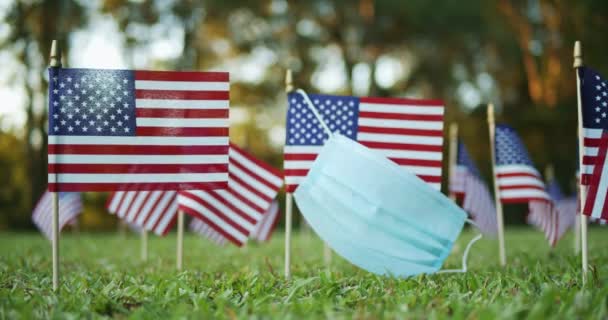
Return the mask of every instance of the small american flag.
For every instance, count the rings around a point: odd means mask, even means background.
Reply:
[[[46,190],[38,202],[32,214],[32,220],[41,232],[50,240],[52,236],[52,222],[53,210],[52,193]],[[58,214],[59,220],[59,231],[67,224],[75,220],[78,215],[82,212],[82,203],[80,193],[67,193],[63,192],[58,194],[59,210]]]
[[[179,192],[178,201],[180,209],[196,218],[200,219],[235,245],[242,246],[270,206],[283,184],[283,176],[280,171],[257,159],[235,145],[231,143],[229,154],[229,188],[224,190],[185,190]]]
[[[106,207],[110,213],[116,214],[120,218],[126,221],[129,225],[151,231],[158,235],[166,235],[175,222],[177,210],[177,200],[176,191],[119,191],[113,193],[109,198],[106,204]]]
[[[584,137],[583,146],[583,163],[581,185],[589,185],[591,181],[591,176],[597,163],[598,152],[602,135],[608,127],[608,83],[600,74],[589,68],[585,67],[578,68],[580,82],[580,86],[583,120],[583,133]]]
[[[486,184],[484,183],[478,170],[471,159],[463,143],[461,141],[458,145],[457,160],[455,172],[450,182],[450,192],[454,194],[462,200],[464,210],[470,213],[473,219],[482,232],[488,234],[496,234],[497,230],[496,211],[492,197]]]
[[[190,230],[194,232],[216,244],[222,246],[226,244],[227,240],[222,234],[218,232],[203,221],[194,217],[191,221],[189,226]]]
[[[382,98],[361,98],[348,96],[310,95],[310,98],[331,131],[337,132],[381,153],[398,164],[409,170],[438,190],[441,186],[444,103],[439,100],[425,100]],[[328,137],[300,93],[291,93],[288,97],[289,106],[286,127],[286,143],[284,153],[285,178],[288,192],[293,192],[306,175]]]
[[[196,72],[173,72],[50,68],[49,105],[48,173],[49,191],[105,191],[172,190],[227,187],[228,148],[229,78],[228,73]]]
[[[550,196],[553,200],[559,214],[558,221],[559,219],[559,225],[557,237],[559,239],[571,228],[575,225],[579,206],[578,203],[578,196],[575,194],[570,196],[566,196],[563,194],[558,182],[554,179],[547,182],[547,189]]]
[[[502,203],[528,203],[529,211],[528,220],[535,225],[540,225],[551,245],[555,245],[558,239],[559,214],[553,202],[545,188],[545,185],[540,174],[535,168],[524,145],[513,128],[505,125],[497,125],[495,133],[496,163],[496,177],[499,188],[499,196]]]

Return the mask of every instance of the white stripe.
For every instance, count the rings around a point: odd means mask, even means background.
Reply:
[[[310,169],[310,168],[314,162],[315,161],[302,161],[290,160],[286,160],[284,163],[284,169]]]
[[[430,115],[443,115],[445,108],[423,106],[419,106],[411,104],[402,104],[397,105],[389,104],[362,102],[360,105],[360,111],[369,112],[379,112],[388,113],[407,114]]]
[[[589,156],[593,157],[597,156],[599,149],[600,148],[594,147],[585,147],[583,153],[584,151],[584,156]]]
[[[419,151],[401,150],[383,149],[379,149],[373,148],[373,150],[379,152],[383,155],[389,158],[406,159],[432,160],[438,161],[442,161],[442,152],[426,151]]]
[[[98,136],[94,137],[86,136],[62,136],[48,135],[48,141],[49,145],[62,145],[71,144],[94,145],[144,145],[167,146],[229,146],[229,137],[132,137],[104,137]]]
[[[262,217],[262,215],[251,207],[252,206],[247,205],[237,198],[231,193],[225,190],[217,190],[217,193],[224,198],[227,202],[236,207],[243,212],[257,221],[258,220]]]
[[[401,167],[418,176],[422,175],[429,176],[441,176],[442,167],[427,167],[419,166],[405,165],[401,165]]]
[[[253,225],[249,222],[212,196],[206,191],[195,190],[197,191],[187,191],[191,194],[194,195],[205,202],[207,204],[212,206],[221,212],[229,219],[241,226],[246,230],[249,231],[253,228]],[[216,215],[211,212],[207,215]],[[207,207],[205,211],[211,211]]]
[[[165,207],[164,215],[161,217],[161,221],[160,222],[155,229],[155,233],[158,235],[162,235],[165,230],[171,222],[172,221],[176,211],[177,211],[178,206],[176,201],[171,201],[173,202],[170,202],[168,207]]]
[[[601,169],[601,174],[600,179],[597,190],[595,194],[595,199],[593,204],[592,217],[597,218],[602,218],[602,212],[604,207],[604,203],[606,200],[606,195],[608,188],[608,167],[605,162]]]
[[[155,232],[154,226],[163,218],[163,216],[169,215],[170,217],[175,216],[176,210],[172,212],[165,209],[170,206],[170,201],[175,201],[175,191],[164,191],[161,196],[161,198],[157,206],[153,208],[153,212],[149,213],[150,217],[144,227],[148,230],[152,230]]]
[[[179,196],[179,203],[184,206],[188,207],[204,216],[220,228],[235,238],[240,242],[244,243],[247,239],[247,237],[237,230],[232,227],[217,216],[209,211],[206,207],[204,207],[197,202],[183,196]]]
[[[414,135],[391,134],[369,133],[363,132],[359,132],[356,139],[360,142],[391,142],[408,144],[423,145],[430,145],[443,146],[443,137],[413,136]]]
[[[541,190],[533,189],[511,189],[509,190],[503,190],[499,191],[501,199],[509,199],[528,198],[532,198],[549,199],[547,193]]]
[[[512,186],[536,186],[544,189],[544,183],[537,178],[533,177],[525,176],[521,176],[519,177],[501,177],[497,179],[499,187]]]
[[[135,120],[138,127],[174,127],[178,128],[185,127],[196,127],[205,128],[203,127],[216,128],[229,127],[229,119],[220,119],[198,118],[147,118],[139,117]]]
[[[359,126],[365,126],[387,128],[404,128],[413,129],[436,130],[443,130],[443,121],[427,121],[405,120],[397,120],[381,119],[360,117],[358,123]]]
[[[156,109],[229,109],[229,100],[181,100],[159,99],[136,99],[136,108],[141,109],[141,108]]]
[[[143,226],[146,219],[150,214],[151,212],[152,207],[156,202],[161,195],[162,195],[162,191],[153,191],[147,201],[141,209],[140,213],[135,223],[139,226]]]
[[[132,183],[169,183],[174,182],[185,183],[190,182],[194,183],[198,182],[202,183],[205,182],[226,181],[228,178],[228,174],[222,173],[207,173],[203,174],[183,173],[178,173],[174,174],[62,174],[58,175],[52,174],[48,174],[48,183],[123,183],[127,184]]]
[[[216,82],[194,81],[164,81],[142,80],[135,80],[135,90],[163,90],[186,91],[229,91],[230,87],[230,82]]]
[[[120,200],[123,196],[124,192],[120,191],[116,191],[118,192],[115,192],[108,207],[108,211],[113,214],[115,214],[118,208],[117,207],[120,202]]]
[[[58,163],[67,164],[177,164],[222,164],[228,162],[228,156],[220,155],[96,155],[62,154],[48,154],[48,164]]]
[[[600,139],[602,135],[603,131],[603,129],[596,129],[584,128],[583,130],[583,134],[585,138],[596,139]]]
[[[282,186],[283,182],[281,178],[268,171],[254,162],[248,159],[237,151],[236,149],[230,147],[229,152],[229,156],[231,160],[236,162],[247,168],[268,182],[278,187]]]
[[[232,190],[237,194],[239,194],[246,198],[261,208],[265,208],[268,204],[268,202],[250,191],[240,184],[234,181],[229,181],[229,185]]]
[[[140,191],[142,192],[138,192],[134,199],[133,204],[130,208],[129,212],[127,212],[126,217],[125,219],[130,222],[134,222],[135,215],[136,215],[140,212],[140,208],[142,205],[145,198],[149,192],[147,191]]]
[[[246,173],[239,168],[235,166],[229,166],[229,172],[231,176],[233,175],[241,179],[244,183],[262,193],[268,197],[272,198],[277,192],[254,178],[250,175]],[[232,178],[229,183],[236,182]]]
[[[301,183],[305,178],[305,176],[286,176],[285,179],[285,183],[288,185],[297,185]]]
[[[126,211],[129,207],[131,203],[133,200],[133,198],[136,194],[136,192],[127,192],[122,196],[126,197],[122,200],[122,205],[118,208],[117,213],[118,217],[124,218],[126,215]]]
[[[525,173],[532,174],[538,177],[540,177],[540,175],[537,170],[530,166],[526,165],[500,165],[496,167],[496,173],[499,174]]]

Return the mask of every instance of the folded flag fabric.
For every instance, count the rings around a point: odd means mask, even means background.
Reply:
[[[229,122],[229,74],[221,72],[174,72],[117,70],[50,68],[49,102],[48,179],[49,191],[110,191],[171,190],[213,188],[226,188],[228,176]]]
[[[73,222],[82,211],[82,202],[80,193],[64,192],[58,193],[58,199],[59,209],[58,214],[59,222],[58,226],[60,231],[66,224]],[[52,236],[52,221],[53,211],[52,192],[46,191],[39,200],[32,214],[32,220],[41,232],[50,240]]]
[[[473,220],[483,233],[488,234],[496,234],[497,230],[496,211],[491,194],[487,186],[482,179],[480,174],[477,168],[471,159],[465,145],[461,142],[458,143],[457,160],[455,171],[450,180],[450,192],[454,194],[462,200],[462,208],[469,213]]]
[[[277,200],[275,200],[270,207],[263,217],[258,223],[255,228],[252,232],[250,238],[260,242],[264,242],[269,241],[274,230],[278,222],[279,218],[279,205]]]
[[[201,220],[214,230],[218,232],[228,240],[238,246],[245,244],[251,233],[267,211],[283,184],[283,177],[282,173],[231,143],[229,154],[229,178],[228,189],[222,190],[185,190],[179,192],[178,201],[180,209],[196,218]]]
[[[339,133],[377,151],[421,178],[437,190],[441,189],[444,103],[440,100],[430,100],[360,97],[324,95],[308,95],[331,131]],[[290,93],[288,97],[289,108],[287,114],[284,160],[285,177],[288,192],[294,192],[297,187],[307,174],[328,137],[300,93]]]
[[[553,200],[558,211],[559,217],[558,240],[569,229],[575,225],[576,218],[579,211],[578,198],[576,194],[566,197],[563,193],[556,179],[551,179],[547,184],[547,190],[550,196]]]
[[[178,205],[177,204],[177,191],[119,191],[111,194],[106,204],[106,208],[110,213],[115,214],[120,218],[127,222],[130,226],[135,226],[153,232],[159,236],[166,235],[171,228],[175,223]]]
[[[227,243],[227,239],[220,233],[216,231],[205,222],[197,218],[193,218],[189,225],[189,229],[195,233],[199,234],[200,236],[208,239],[214,243],[221,246],[225,245]]]
[[[499,189],[499,197],[502,203],[527,203],[529,208],[529,221],[540,227],[549,242],[553,247],[557,242],[558,238],[559,213],[547,191],[541,176],[534,166],[524,145],[513,128],[506,125],[497,125],[495,133],[496,165],[496,178]]]

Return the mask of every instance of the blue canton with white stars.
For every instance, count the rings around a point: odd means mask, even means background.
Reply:
[[[528,154],[527,150],[518,136],[514,129],[506,125],[497,125],[495,131],[496,161],[496,165],[526,165],[534,168],[533,164]]]
[[[464,166],[465,166],[470,173],[480,178],[480,174],[477,167],[474,164],[464,144],[465,143],[459,142],[457,156],[457,165]]]
[[[549,181],[547,185],[547,191],[551,199],[556,200],[562,200],[564,197],[560,187],[557,181],[558,180],[552,179],[554,180]]]
[[[581,87],[581,97],[583,109],[583,123],[585,128],[608,129],[608,83],[600,74],[589,68],[585,67],[582,67],[578,69]]]
[[[287,114],[286,131],[286,145],[291,146],[321,146],[328,138],[328,136],[304,99],[299,93],[290,93],[288,97],[289,108]],[[326,124],[332,132],[338,132],[343,135],[352,139],[356,140],[358,126],[359,104],[359,99],[355,97],[345,96],[315,95],[309,95],[309,97],[317,109]]]
[[[49,135],[88,136],[136,136],[135,87],[134,75],[132,71],[124,70],[108,70],[86,69],[50,68],[49,107]]]

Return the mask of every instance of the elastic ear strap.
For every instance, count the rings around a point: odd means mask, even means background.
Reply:
[[[471,239],[467,245],[463,254],[462,261],[462,269],[453,269],[441,270],[436,273],[463,273],[467,272],[467,265],[468,255],[472,245],[483,237],[484,236],[480,233],[472,239]],[[467,222],[478,228],[479,228],[472,220],[468,219],[465,221]]]
[[[303,96],[303,97],[305,101],[308,105],[310,109],[313,113],[314,115],[320,123],[326,133],[332,138],[333,134],[321,116],[317,109],[304,90],[300,89],[297,89],[296,92]]]

